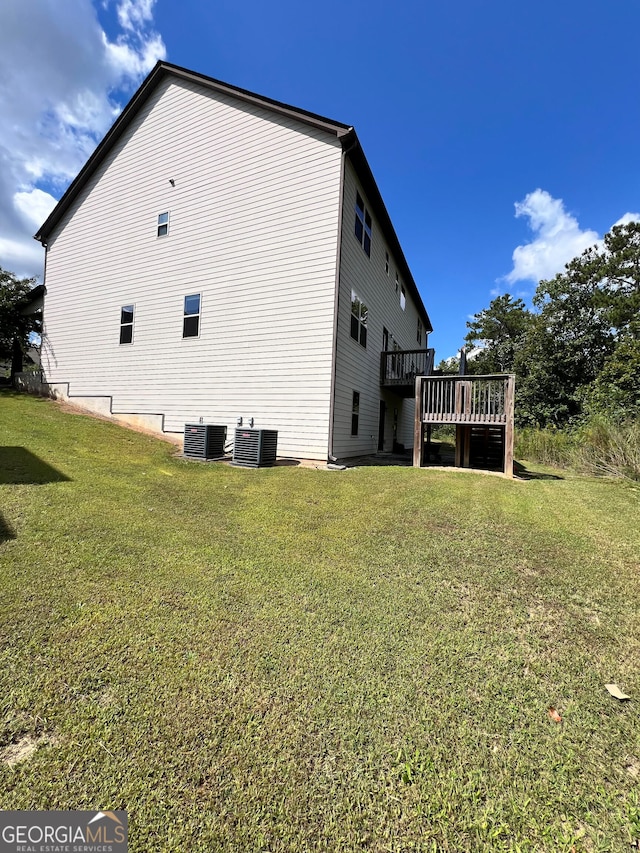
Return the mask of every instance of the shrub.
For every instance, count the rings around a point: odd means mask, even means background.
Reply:
[[[629,420],[619,423],[601,416],[591,418],[585,425],[576,431],[574,455],[577,469],[598,475],[619,477],[631,480],[640,480],[640,420]]]
[[[565,467],[570,464],[572,445],[571,437],[569,432],[550,428],[544,428],[527,427],[516,431],[515,455],[520,458],[536,461],[549,465]]]
[[[635,481],[640,480],[640,419],[630,419],[620,422],[601,416],[594,416],[577,428],[561,430],[528,428],[517,431],[515,451],[517,457],[559,467],[563,467],[598,476],[617,477]]]

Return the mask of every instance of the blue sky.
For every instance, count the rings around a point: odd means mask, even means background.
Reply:
[[[507,291],[530,299],[538,280],[561,271],[565,262],[600,238],[617,220],[640,217],[640,174],[636,149],[640,135],[638,54],[639,0],[517,3],[500,0],[460,0],[455,4],[401,0],[392,3],[325,0],[322,4],[217,0],[31,0],[27,3],[0,4],[0,265],[22,274],[42,274],[42,252],[30,237],[158,57],[355,126],[381,190],[435,329],[431,340],[439,358],[452,355],[463,341],[467,317],[487,306],[494,295]]]

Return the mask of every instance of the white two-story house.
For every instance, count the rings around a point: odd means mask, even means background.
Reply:
[[[278,430],[278,455],[322,460],[351,457],[413,443],[413,375],[430,371],[432,356],[426,345],[432,326],[354,128],[160,61],[150,73],[36,235],[46,248],[45,299],[42,368],[51,392],[101,414],[180,437],[187,422],[223,423],[231,431],[240,416],[263,428]]]

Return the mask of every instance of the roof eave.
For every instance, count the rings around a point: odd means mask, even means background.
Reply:
[[[434,330],[421,298],[360,142],[353,127],[254,93],[170,63],[158,61],[92,154],[34,237],[45,246],[51,233],[75,200],[92,174],[106,156],[111,147],[124,132],[144,102],[163,77],[170,76],[199,85],[272,111],[312,126],[339,139],[345,152],[351,159],[389,244],[400,267],[404,280],[429,331]]]
[[[112,146],[124,132],[151,92],[165,76],[172,76],[178,79],[194,83],[296,120],[316,128],[340,139],[348,135],[352,129],[349,125],[344,124],[305,110],[298,109],[282,102],[273,100],[173,64],[159,60],[99,144],[34,237],[45,246],[51,233],[78,195],[91,175],[102,161]]]
[[[425,323],[425,327],[428,332],[433,332],[433,327],[414,279],[378,187],[355,130],[351,128],[350,132],[346,134],[341,139],[346,155],[350,157],[364,191],[382,228],[384,236],[398,264],[403,280],[410,292],[417,309]]]

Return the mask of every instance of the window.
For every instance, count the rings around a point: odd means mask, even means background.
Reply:
[[[395,288],[397,294],[399,290],[399,275],[397,271],[396,270],[395,279]]]
[[[169,222],[169,212],[165,212],[158,215],[157,234],[158,237],[166,236],[168,234]]]
[[[406,293],[404,285],[401,285],[400,302],[401,309],[404,311],[406,306]]]
[[[183,338],[199,336],[200,308],[200,294],[195,294],[184,297]]]
[[[351,295],[351,324],[350,333],[352,338],[357,341],[366,349],[367,336],[368,308],[352,290]]]
[[[359,415],[360,395],[358,391],[353,391],[352,400],[351,432],[352,436],[358,436],[359,420]]]
[[[420,318],[418,318],[417,323],[417,342],[421,345],[422,345],[423,337],[423,329],[422,322]]]
[[[120,344],[131,344],[133,339],[134,305],[126,305],[121,308],[120,333]]]
[[[366,209],[362,198],[358,192],[356,197],[355,218],[355,236],[363,247],[366,254],[370,257],[371,252],[372,220],[370,214]]]
[[[389,269],[390,271],[389,262],[389,255],[388,251],[385,251],[385,271],[387,276],[389,276]]]

